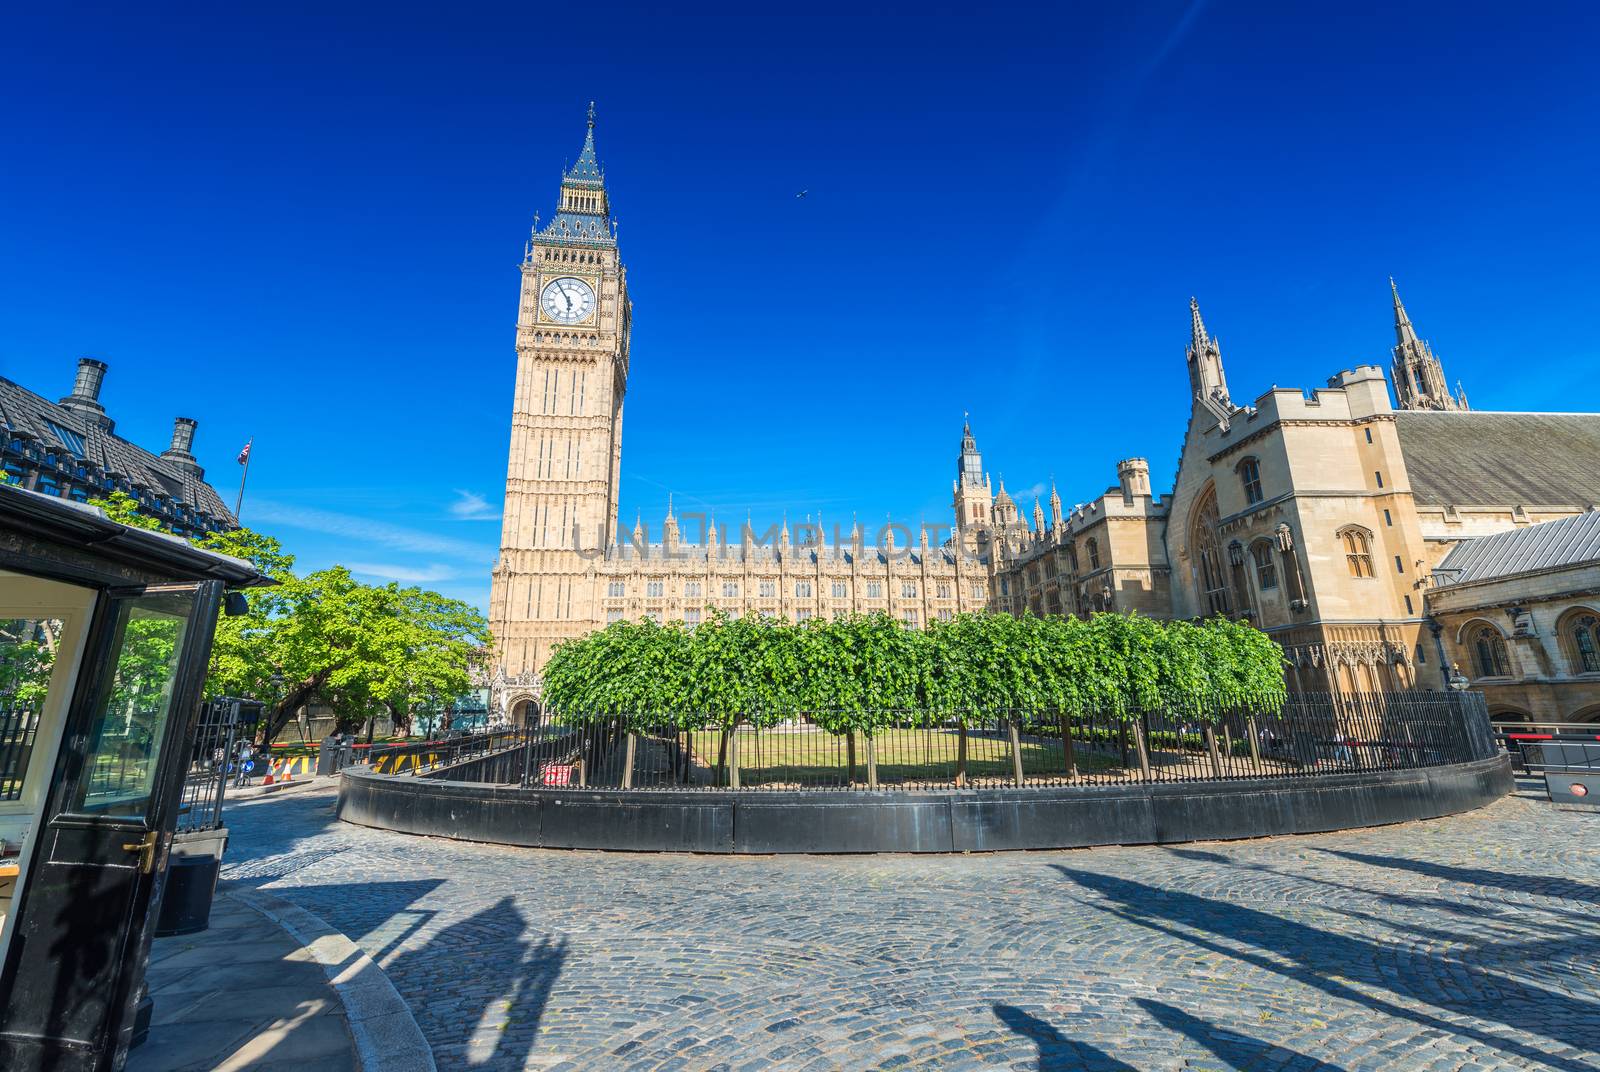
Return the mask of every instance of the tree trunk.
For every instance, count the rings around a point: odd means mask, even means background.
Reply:
[[[1014,717],[1007,720],[1014,784],[1017,788],[1021,788],[1025,782],[1021,746],[1018,723]]]
[[[958,751],[955,784],[958,788],[966,786],[968,761],[968,728],[964,720],[958,723]]]
[[[1208,753],[1213,777],[1220,779],[1224,776],[1214,728],[1208,724],[1203,729],[1205,742]]]
[[[878,789],[878,778],[875,739],[869,735],[866,739],[866,752],[868,787],[874,790]]]
[[[1064,753],[1064,767],[1068,778],[1076,778],[1077,774],[1074,745],[1068,720],[1066,715],[1058,713],[1058,720]]]
[[[714,781],[718,786],[726,784],[727,759],[729,747],[729,730],[726,726],[722,732],[719,748]]]
[[[1144,728],[1140,722],[1132,722],[1131,727],[1136,746],[1140,772],[1142,780],[1148,783],[1151,779],[1151,769],[1147,745],[1147,738]]]
[[[266,716],[262,742],[268,746],[293,718],[295,711],[306,704],[316,693],[321,684],[321,677],[296,685],[278,705],[270,709]]]

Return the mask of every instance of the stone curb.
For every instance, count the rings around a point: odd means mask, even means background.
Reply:
[[[233,803],[243,804],[271,797],[278,794],[287,793],[334,784],[334,780],[330,778],[318,779],[315,775],[304,779],[270,785],[256,785],[226,792],[224,799],[224,808]]]
[[[322,966],[344,1008],[362,1072],[438,1072],[433,1055],[408,1006],[381,968],[353,942],[315,915],[263,890],[238,887],[217,892],[239,901],[273,921],[299,943],[310,959]]]

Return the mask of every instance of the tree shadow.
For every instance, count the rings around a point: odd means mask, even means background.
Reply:
[[[1528,876],[1514,876],[1479,868],[1466,868],[1417,860],[1367,854],[1347,850],[1319,849],[1318,851],[1344,859],[1386,869],[1401,870],[1446,881],[1480,886],[1549,898],[1600,904],[1600,887],[1557,876],[1536,877]]]
[[[1380,897],[1385,903],[1478,918],[1493,918],[1498,914],[1495,909],[1473,904],[1441,898],[1375,891],[1299,872],[1281,870],[1264,864],[1240,861],[1218,853],[1183,849],[1167,848],[1166,853],[1182,858],[1287,878],[1297,882],[1304,882],[1342,891]]]
[[[1292,1067],[1297,1072],[1344,1072],[1341,1068],[1288,1048],[1223,1029],[1209,1022],[1190,1015],[1173,1006],[1152,1000],[1136,999],[1136,1003],[1167,1029],[1184,1035],[1208,1050],[1231,1067],[1237,1069]]]
[[[438,1049],[441,1040],[458,1035],[462,1024],[477,1025],[471,1036],[439,1059],[440,1067],[522,1068],[530,1057],[550,994],[568,955],[567,939],[544,937],[535,942],[525,939],[528,923],[510,895],[492,905],[444,928],[420,947],[403,952],[385,967],[403,996],[410,990],[419,992],[411,999],[413,1011],[431,1045]],[[491,982],[490,988],[475,993],[457,992],[462,1001],[449,1003],[442,1016],[425,1001],[436,993],[440,963],[469,964],[473,982]],[[495,1036],[491,1052],[484,1053],[487,1034]]]
[[[1119,1060],[1094,1046],[1069,1039],[1049,1023],[1015,1006],[995,1003],[992,1009],[997,1018],[1009,1029],[1034,1043],[1038,1050],[1037,1072],[1139,1072],[1135,1067]]]
[[[1136,924],[1319,990],[1330,996],[1449,1035],[1463,1036],[1532,1062],[1575,1072],[1593,1067],[1568,1058],[1538,1043],[1539,1037],[1585,1052],[1600,1032],[1600,1005],[1577,1000],[1554,989],[1536,988],[1452,956],[1392,948],[1365,939],[1329,932],[1258,910],[1056,864],[1052,866],[1067,878],[1113,903],[1113,907],[1091,904]],[[1449,1021],[1368,993],[1346,979],[1457,1014]],[[1460,1021],[1462,1015],[1505,1026],[1528,1042]],[[1471,975],[1485,982],[1479,999],[1463,996],[1461,981]],[[1412,978],[1425,982],[1435,991],[1425,996],[1406,984]],[[1436,981],[1440,975],[1452,979],[1448,991]]]

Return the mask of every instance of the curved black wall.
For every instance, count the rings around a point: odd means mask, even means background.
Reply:
[[[1438,817],[1481,807],[1512,791],[1510,760],[1497,758],[1416,770],[1202,783],[923,792],[641,791],[545,789],[381,775],[346,769],[341,780],[337,815],[350,823],[421,835],[536,847],[726,853],[949,852],[1086,847],[1095,845],[1164,843],[1316,832]]]

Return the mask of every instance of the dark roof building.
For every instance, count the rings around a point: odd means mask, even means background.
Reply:
[[[80,358],[73,391],[56,403],[0,376],[0,467],[22,488],[82,502],[120,490],[137,499],[143,510],[179,536],[236,528],[237,520],[211,485],[191,452],[197,421],[176,417],[171,445],[158,456],[113,433],[115,425],[98,400],[107,365],[93,358]]]
[[[1415,501],[1430,505],[1562,506],[1583,509],[1600,505],[1600,414],[1401,410],[1394,414]]]

